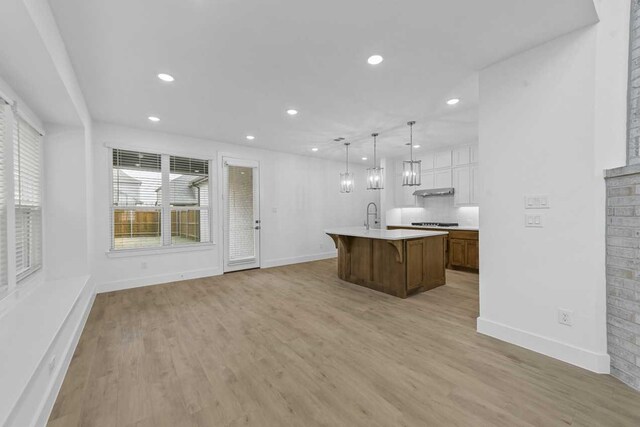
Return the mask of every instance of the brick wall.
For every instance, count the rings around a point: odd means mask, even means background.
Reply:
[[[628,137],[627,152],[628,164],[640,164],[640,0],[632,0],[630,39],[629,83],[628,110]]]
[[[611,374],[633,387],[640,390],[640,222],[640,173],[630,173],[639,168],[637,164],[633,171],[628,167],[608,171],[607,186],[607,313],[608,348],[611,359]]]
[[[631,0],[630,37],[629,49],[630,53],[628,94],[627,147],[627,165],[622,167],[606,171],[607,205],[607,253],[606,257],[607,275],[607,322],[608,352],[611,358],[611,374],[636,389],[640,391],[640,0]]]

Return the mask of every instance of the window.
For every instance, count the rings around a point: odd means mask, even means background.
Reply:
[[[170,156],[170,198],[171,220],[171,244],[187,244],[197,242],[210,242],[209,229],[209,172],[208,161],[181,157]]]
[[[209,161],[143,152],[113,149],[112,154],[113,173],[112,188],[113,201],[112,206],[112,250],[149,248],[210,242],[209,187]],[[170,196],[165,200],[167,192]]]
[[[23,119],[19,118],[14,129],[15,133],[14,144],[14,184],[15,206],[15,243],[16,273],[18,281],[38,270],[42,264],[42,229],[41,176],[42,167],[41,162],[41,135]]]
[[[161,213],[161,203],[159,191],[162,185],[161,156],[156,154],[113,149],[113,191],[112,222],[113,226],[112,241],[112,249],[124,249],[154,247],[162,246]]]

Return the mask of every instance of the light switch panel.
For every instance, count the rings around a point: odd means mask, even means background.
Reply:
[[[525,209],[550,209],[549,196],[547,195],[525,195],[524,200],[525,198]]]
[[[542,228],[543,226],[543,222],[542,215],[538,214],[525,214],[525,227]]]

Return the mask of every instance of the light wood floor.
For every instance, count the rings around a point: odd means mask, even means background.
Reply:
[[[609,376],[595,374],[474,332],[478,308],[477,274],[447,272],[449,285],[403,300],[337,280],[335,259],[264,270],[258,270],[98,295],[52,413],[48,426],[296,426],[549,426],[584,425],[597,426],[640,426],[640,395]]]

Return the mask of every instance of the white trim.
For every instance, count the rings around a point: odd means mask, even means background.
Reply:
[[[176,245],[164,246],[158,246],[153,248],[135,249],[130,249],[110,250],[105,252],[109,258],[116,258],[138,256],[146,256],[180,252],[203,251],[214,249],[215,244],[207,242],[208,243],[200,243]]]
[[[90,275],[41,283],[37,288],[39,292],[50,292],[63,282],[67,282],[63,285],[73,287],[70,304],[66,306],[66,300],[63,315],[59,318],[61,321],[52,336],[48,337],[42,353],[38,353],[38,359],[26,382],[13,402],[5,420],[6,425],[14,425],[16,418],[24,421],[26,417],[33,417],[27,425],[31,426],[42,425],[37,423],[47,408],[47,402],[55,402],[57,391],[54,387],[58,380],[61,384],[75,349],[75,345],[82,332],[84,319],[90,311],[95,293],[94,289],[90,285]],[[77,309],[79,303],[88,292],[88,305],[82,308],[83,312],[77,325],[69,325],[70,320]],[[52,372],[55,378],[51,379],[48,370],[48,363],[51,357],[57,353],[64,363],[57,363],[57,370]],[[68,344],[60,348],[59,344],[68,326],[74,328]],[[43,381],[47,383],[43,388]],[[37,408],[31,407],[37,405]]]
[[[329,259],[337,257],[337,251],[333,250],[335,251],[316,254],[293,257],[268,260],[263,261],[262,268],[269,268],[288,265],[308,262]]]
[[[88,302],[72,335],[57,373],[49,388],[47,397],[42,403],[36,412],[36,417],[34,417],[34,421],[31,425],[31,427],[46,425],[69,367],[81,336],[94,303],[96,296],[95,289],[91,289],[91,294]]]
[[[210,268],[194,270],[182,272],[149,276],[132,279],[128,279],[104,283],[97,286],[97,293],[102,293],[122,290],[181,281],[206,277],[218,276],[222,274],[222,268]]]
[[[193,158],[203,160],[215,161],[216,154],[204,154],[200,151],[196,150],[191,151],[167,150],[158,149],[157,146],[133,143],[121,143],[103,142],[102,145],[108,149],[118,149],[132,151],[145,152],[151,154],[165,155],[177,157],[182,157]]]
[[[551,357],[562,361],[597,373],[610,374],[610,358],[608,354],[604,353],[599,353],[526,331],[484,318],[478,316],[477,323],[477,331],[482,334],[490,336]]]

